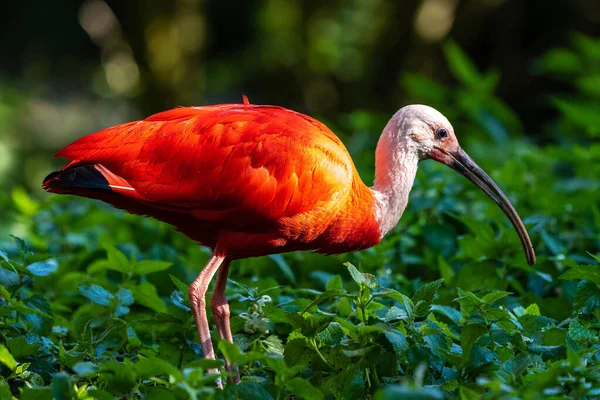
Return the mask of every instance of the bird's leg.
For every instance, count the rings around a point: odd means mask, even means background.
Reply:
[[[214,290],[210,300],[210,305],[218,332],[219,337],[233,343],[233,340],[230,325],[230,311],[228,303],[225,296],[226,283],[229,269],[229,260],[224,261],[219,269]],[[238,374],[237,367],[233,367],[227,359],[225,359],[225,364],[227,369],[231,376],[230,381],[237,383],[241,382]]]
[[[210,335],[210,329],[208,323],[206,311],[206,302],[205,297],[209,284],[217,270],[225,261],[225,255],[214,254],[204,268],[189,287],[188,294],[192,310],[199,335],[204,358],[211,359],[215,359],[215,355]],[[207,373],[219,373],[218,369],[209,369]],[[221,389],[222,385],[219,378],[217,384]]]

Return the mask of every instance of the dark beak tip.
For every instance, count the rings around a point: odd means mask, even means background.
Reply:
[[[536,261],[536,256],[532,248],[532,251],[530,255],[527,258],[528,263],[530,266],[534,266],[535,265],[537,260]]]

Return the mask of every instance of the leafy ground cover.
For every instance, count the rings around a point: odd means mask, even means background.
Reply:
[[[218,391],[204,370],[223,363],[203,360],[187,297],[187,285],[209,257],[206,252],[169,227],[148,219],[127,215],[91,201],[58,196],[41,199],[17,188],[0,196],[3,222],[17,237],[0,237],[0,398],[45,399],[139,398],[154,399],[357,399],[475,399],[600,398],[600,185],[600,145],[593,143],[598,128],[585,125],[580,113],[598,102],[599,94],[588,81],[572,79],[573,68],[586,67],[597,52],[585,52],[591,46],[584,37],[573,49],[562,49],[539,60],[545,70],[581,87],[573,98],[553,98],[559,117],[544,129],[578,129],[588,135],[578,142],[566,137],[560,145],[535,146],[517,138],[508,139],[504,129],[518,129],[518,120],[493,94],[497,79],[492,71],[481,73],[451,44],[446,53],[460,84],[451,92],[415,76],[403,83],[415,97],[444,109],[435,101],[458,103],[457,132],[489,132],[473,138],[465,147],[505,189],[527,224],[539,257],[534,269],[526,264],[518,240],[499,209],[460,176],[432,162],[422,163],[408,209],[397,228],[376,248],[358,253],[329,257],[303,252],[234,262],[227,292],[231,307],[235,345],[218,341],[219,354],[238,364],[243,382]],[[337,121],[338,131],[349,133],[349,145],[366,180],[370,181],[374,142],[363,140],[360,132],[377,132],[385,122],[379,116],[357,112]]]

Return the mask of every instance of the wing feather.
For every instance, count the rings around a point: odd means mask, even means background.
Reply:
[[[223,105],[217,106],[180,108],[156,114],[144,120],[120,125],[83,137],[57,153],[78,163],[99,164],[129,184],[144,201],[159,208],[188,212],[196,219],[219,222],[225,227],[240,228],[254,223],[275,224],[292,236],[309,240],[322,232],[327,221],[339,212],[351,190],[354,168],[348,152],[336,136],[322,124],[312,118],[280,107],[248,105]]]

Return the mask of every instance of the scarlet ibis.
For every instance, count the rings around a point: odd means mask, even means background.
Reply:
[[[51,173],[43,182],[43,188],[52,193],[70,194],[98,199],[131,213],[150,216],[170,224],[200,244],[212,249],[212,256],[188,289],[189,298],[205,358],[215,359],[207,318],[205,296],[212,277],[218,273],[210,304],[219,337],[232,341],[229,306],[224,295],[230,260],[300,250],[312,250],[329,255],[364,249],[377,245],[397,223],[406,207],[419,161],[432,158],[459,172],[479,187],[501,207],[518,233],[529,265],[535,264],[535,253],[524,225],[510,202],[498,186],[460,147],[451,124],[439,111],[425,105],[409,105],[396,112],[385,127],[377,145],[375,184],[370,188],[363,183],[345,146],[325,125],[310,117],[281,107],[249,104],[245,98],[244,103],[178,108],[153,115],[143,120],[117,125],[83,137],[57,152],[55,156],[66,157],[71,161],[59,171]],[[227,368],[231,373],[232,367],[225,359]]]

